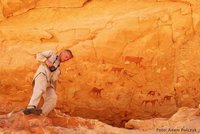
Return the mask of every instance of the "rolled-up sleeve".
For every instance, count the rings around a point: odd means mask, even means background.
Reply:
[[[50,50],[46,51],[36,54],[36,60],[43,63],[51,56],[54,52]]]

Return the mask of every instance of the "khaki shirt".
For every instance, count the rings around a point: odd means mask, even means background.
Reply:
[[[60,64],[60,60],[59,56],[52,51],[51,50],[45,51],[41,53],[38,53],[36,56],[36,60],[39,61],[40,65],[37,70],[34,76],[33,81],[34,81],[37,76],[41,73],[45,74],[47,79],[47,84],[48,82],[49,86],[51,86],[55,88],[56,88],[55,85],[56,81],[58,78],[60,74],[60,70],[59,66]],[[59,67],[55,70],[57,71],[52,72],[50,71],[45,62],[47,59],[51,62],[52,62],[55,67]]]

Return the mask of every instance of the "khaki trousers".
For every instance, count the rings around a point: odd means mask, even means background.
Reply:
[[[40,101],[41,97],[45,98],[44,99],[44,103],[42,107],[41,106],[42,112],[42,114],[46,116],[49,112],[55,108],[57,100],[57,96],[55,92],[55,89],[48,84],[46,77],[44,74],[40,73],[35,79],[33,91],[32,96],[28,105],[33,105],[37,107]]]

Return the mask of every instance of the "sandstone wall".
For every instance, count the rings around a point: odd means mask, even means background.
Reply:
[[[178,108],[184,106],[193,107],[197,107],[200,102],[200,66],[200,48],[200,40],[199,36],[200,20],[200,2],[193,0],[125,0],[121,1],[91,0],[79,0],[67,1],[61,0],[57,2],[49,0],[1,0],[0,9],[0,95],[0,113],[5,113],[24,108],[27,104],[32,93],[32,89],[31,82],[38,65],[35,59],[35,54],[44,50],[50,49],[58,52],[64,48],[69,48],[73,51],[75,58],[61,65],[62,74],[58,82],[57,93],[59,97],[57,108],[73,116],[79,116],[87,118],[95,118],[110,124],[119,126],[122,125],[131,118],[144,119],[155,117],[168,117],[177,111]]]

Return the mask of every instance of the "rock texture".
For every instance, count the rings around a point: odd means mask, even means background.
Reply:
[[[125,126],[130,130],[123,129],[125,128],[120,128],[112,127],[104,123],[100,122],[96,120],[89,119],[85,119],[78,117],[73,117],[62,114],[62,115],[55,114],[55,113],[48,117],[38,116],[34,116],[30,115],[26,116],[19,112],[18,113],[10,114],[9,117],[5,116],[0,118],[0,133],[5,134],[33,134],[31,133],[38,134],[63,134],[67,133],[74,134],[128,134],[161,134],[159,133],[169,134],[173,133],[174,134],[200,134],[200,124],[199,126],[200,118],[200,110],[191,108],[184,107],[179,109],[177,113],[174,114],[171,118],[167,119],[163,119],[159,118],[147,120],[130,120]]]
[[[148,119],[154,117],[169,117],[176,112],[179,108],[184,106],[191,107],[197,107],[200,102],[200,51],[200,40],[199,36],[200,22],[200,1],[196,0],[125,0],[121,1],[109,0],[60,0],[59,2],[48,0],[1,0],[0,5],[0,103],[0,114],[4,114],[14,111],[18,111],[24,108],[27,104],[32,93],[32,89],[31,82],[38,65],[35,59],[35,54],[44,50],[50,49],[58,52],[64,48],[69,48],[73,51],[75,58],[68,62],[61,65],[62,70],[62,74],[58,82],[57,92],[59,100],[56,108],[72,116],[79,116],[85,118],[97,119],[114,126],[123,126],[129,119]]]
[[[100,122],[96,120],[83,119],[78,117],[73,117],[67,116],[62,115],[62,116],[54,114],[49,117],[37,116],[30,115],[26,116],[24,115],[20,112],[12,114],[9,118],[5,116],[7,115],[1,115],[6,117],[0,119],[0,133],[5,134],[13,133],[20,134],[33,134],[31,133],[38,134],[61,134],[69,133],[72,134],[85,134],[89,133],[94,134],[115,134],[124,133],[122,134],[128,133],[126,134],[133,133],[140,133],[140,132],[145,134],[146,133],[141,131],[143,130],[127,130],[122,128],[118,128],[112,127],[104,123]]]
[[[165,118],[157,118],[146,120],[135,120],[133,119],[129,121],[125,124],[125,127],[130,129],[131,128],[138,129],[146,131],[150,130],[154,130],[158,133],[181,133],[179,134],[186,133],[200,133],[200,127],[198,121],[199,123],[200,110],[198,109],[183,107],[182,107],[171,117],[169,119]]]

